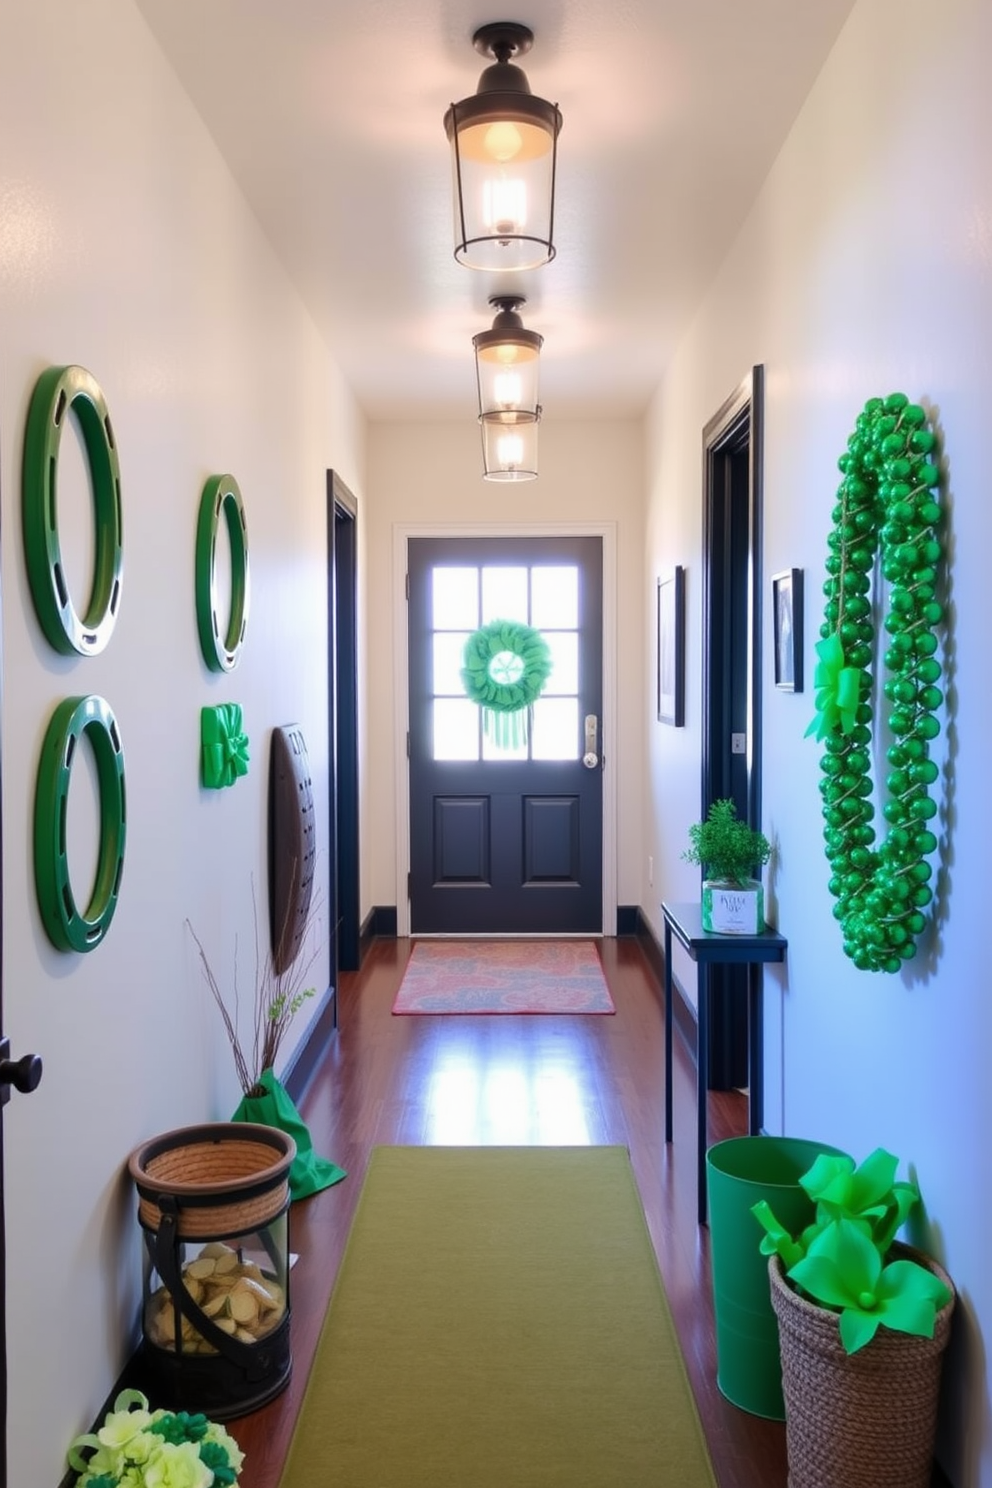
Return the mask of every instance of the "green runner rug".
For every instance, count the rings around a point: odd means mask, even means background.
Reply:
[[[623,1147],[518,1148],[379,1147],[374,1148],[279,1488],[569,1488],[716,1488],[713,1474],[627,1153]]]

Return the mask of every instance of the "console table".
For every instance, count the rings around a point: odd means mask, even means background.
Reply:
[[[699,903],[663,903],[665,975],[665,1141],[673,1141],[672,1059],[673,1021],[672,934],[699,966],[697,1022],[697,1199],[699,1223],[707,1222],[706,1160],[707,1136],[707,1078],[709,1031],[709,966],[713,964],[752,964],[784,961],[787,942],[777,931],[767,928],[758,935],[720,934],[703,930]],[[749,1133],[755,1136],[761,1129],[763,1100],[763,1053],[761,988],[756,977],[749,977],[748,996]]]

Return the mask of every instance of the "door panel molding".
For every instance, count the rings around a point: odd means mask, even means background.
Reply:
[[[410,865],[410,809],[407,737],[409,726],[409,683],[406,584],[408,543],[411,538],[564,537],[599,537],[602,542],[603,576],[603,718],[601,744],[605,765],[603,776],[602,922],[605,934],[613,933],[617,909],[617,793],[616,776],[617,742],[617,523],[566,523],[520,524],[492,523],[430,523],[396,524],[393,529],[393,600],[395,816],[395,883],[398,937],[410,936],[410,913],[407,877]]]

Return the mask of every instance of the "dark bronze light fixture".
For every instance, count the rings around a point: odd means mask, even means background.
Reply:
[[[531,480],[537,476],[537,433],[542,411],[538,399],[539,358],[544,337],[525,328],[517,311],[526,301],[520,296],[490,296],[489,304],[498,310],[491,329],[473,336],[475,351],[485,479],[505,481]]]
[[[478,53],[496,60],[481,73],[476,94],[450,106],[443,123],[453,152],[455,259],[469,267],[489,271],[514,271],[539,267],[553,259],[554,196],[557,140],[563,119],[557,105],[533,96],[525,72],[510,60],[529,52],[534,38],[530,28],[512,21],[486,24],[474,32],[473,43]]]

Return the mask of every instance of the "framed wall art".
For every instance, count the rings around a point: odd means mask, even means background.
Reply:
[[[678,727],[684,726],[685,708],[685,624],[684,603],[685,569],[677,565],[670,575],[657,581],[657,717],[659,721]]]
[[[803,569],[791,568],[772,575],[772,598],[774,653],[774,684],[779,689],[798,693],[803,691]]]

